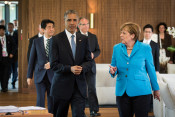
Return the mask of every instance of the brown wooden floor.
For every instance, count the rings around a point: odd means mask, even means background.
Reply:
[[[24,94],[15,92],[11,92],[5,93],[0,92],[0,106],[5,106],[12,105],[20,107],[23,106],[32,106],[36,105],[36,95],[35,93],[29,94]],[[102,114],[101,115],[100,117],[119,117],[117,108],[100,108],[100,111],[98,111]],[[89,117],[89,110],[87,107],[85,110],[86,115]],[[69,108],[69,112],[68,117],[72,117],[71,115],[71,111]],[[148,115],[152,116],[153,114],[151,113]]]

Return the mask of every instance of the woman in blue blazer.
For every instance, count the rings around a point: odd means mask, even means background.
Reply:
[[[122,24],[120,38],[121,36],[122,43],[116,44],[113,49],[112,61],[111,62],[110,69],[110,73],[112,77],[116,77],[114,76],[117,75],[116,84],[116,93],[117,99],[116,97],[120,117],[133,117],[134,113],[136,117],[148,117],[148,113],[150,105],[152,90],[154,91],[154,98],[158,99],[159,100],[160,93],[159,92],[159,88],[156,75],[155,68],[153,63],[153,59],[151,51],[151,47],[149,45],[139,42],[138,40],[140,33],[140,28],[137,24],[133,23],[128,23]]]

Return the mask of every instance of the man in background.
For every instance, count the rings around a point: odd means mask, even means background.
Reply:
[[[144,26],[143,29],[144,39],[140,41],[142,42],[150,45],[152,49],[153,60],[156,72],[159,72],[159,45],[153,41],[152,41],[151,37],[153,33],[153,29],[152,25],[148,24]]]
[[[33,41],[35,39],[39,37],[42,37],[44,33],[43,28],[42,30],[41,26],[40,24],[38,28],[39,32],[38,34],[34,36],[29,39],[29,43],[27,55],[27,59],[29,62],[30,53]]]
[[[14,30],[18,30],[18,20],[13,20],[14,28]]]
[[[4,25],[5,27],[5,20],[3,19],[0,20],[0,25]]]
[[[16,31],[14,31],[14,27],[13,23],[8,23],[8,32],[5,34],[11,37],[15,43],[16,47],[14,48],[17,50],[15,54],[14,53],[14,57],[13,57],[11,66],[10,75],[10,77],[12,73],[12,88],[15,89],[16,88],[15,83],[17,80],[18,74],[17,70],[18,66],[18,32]]]
[[[12,59],[14,56],[16,52],[16,49],[15,42],[13,41],[14,40],[9,37],[11,36],[5,35],[5,27],[4,25],[0,25],[0,81],[2,90],[0,91],[5,92],[9,91],[8,90],[8,87],[9,73]]]
[[[99,109],[98,98],[97,99],[96,88],[96,67],[95,58],[99,56],[100,52],[98,41],[96,35],[93,34],[87,31],[89,31],[89,21],[88,19],[84,17],[80,17],[79,21],[79,25],[78,26],[80,31],[77,33],[79,33],[88,37],[89,45],[91,53],[92,63],[92,67],[90,71],[86,73],[86,80],[88,87],[88,99],[90,111],[90,115],[93,116],[100,116],[100,113],[98,113]]]
[[[50,69],[49,54],[50,45],[50,41],[55,31],[54,27],[54,23],[52,20],[46,19],[41,21],[41,28],[42,28],[44,32],[44,36],[34,39],[31,50],[30,55],[28,67],[27,78],[27,82],[29,86],[31,85],[32,81],[33,71],[34,73],[34,80],[37,92],[37,102],[36,106],[45,107],[45,92],[47,92],[48,111],[51,113],[53,113],[53,101],[51,96],[50,95],[50,89],[52,81],[53,76],[54,74],[52,70]]]
[[[144,39],[140,41],[142,42],[150,45],[152,49],[153,60],[156,72],[157,73],[159,73],[159,68],[160,70],[159,65],[159,47],[158,43],[155,43],[154,40],[153,42],[151,38],[153,33],[153,29],[152,25],[148,24],[144,26],[143,29]],[[149,111],[152,112],[153,108],[153,96],[151,96],[151,105],[150,103],[151,106]]]

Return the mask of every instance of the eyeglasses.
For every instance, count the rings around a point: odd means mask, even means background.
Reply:
[[[144,33],[153,33],[150,31],[144,31]]]
[[[85,24],[81,24],[80,22],[80,25],[84,26],[89,25],[89,23]]]

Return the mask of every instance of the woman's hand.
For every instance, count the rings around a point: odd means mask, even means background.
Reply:
[[[153,92],[154,98],[155,99],[159,100],[160,102],[160,91],[158,90]]]
[[[117,72],[117,67],[112,67],[114,66],[109,65],[110,69],[110,73],[113,74],[115,74],[116,70]]]

